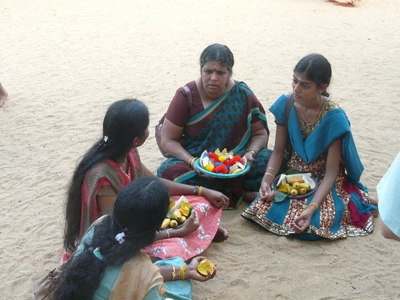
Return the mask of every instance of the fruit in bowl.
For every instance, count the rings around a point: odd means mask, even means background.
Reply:
[[[242,157],[238,155],[236,155],[231,151],[227,151],[226,148],[222,150],[217,149],[213,152],[204,151],[200,158],[200,166],[209,172],[223,174],[236,174],[244,171],[247,165],[247,161],[246,157]]]

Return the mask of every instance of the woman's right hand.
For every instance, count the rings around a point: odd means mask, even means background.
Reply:
[[[201,260],[205,259],[205,257],[201,256],[197,256],[196,258],[195,256],[187,266],[186,273],[186,278],[188,279],[192,279],[198,281],[206,281],[215,277],[217,269],[215,265],[214,266],[214,270],[212,274],[208,274],[207,276],[200,274],[197,270],[197,268]]]
[[[271,201],[275,198],[276,194],[276,192],[272,190],[269,183],[267,183],[263,178],[259,191],[260,199],[266,201]]]

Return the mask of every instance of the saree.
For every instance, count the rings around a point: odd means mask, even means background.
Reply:
[[[330,99],[326,104],[319,120],[313,127],[308,136],[303,139],[303,133],[294,107],[291,108],[288,120],[288,130],[290,141],[292,145],[292,156],[286,164],[286,169],[294,169],[302,173],[311,173],[319,184],[323,179],[325,172],[329,145],[338,138],[342,138],[342,152],[337,177],[331,189],[316,212],[312,216],[309,228],[304,232],[298,235],[300,239],[315,240],[323,237],[331,240],[348,237],[363,236],[370,234],[374,228],[374,224],[372,212],[378,209],[369,203],[368,189],[359,180],[363,170],[363,166],[359,157],[350,128],[350,124],[344,111]],[[281,202],[265,202],[257,197],[242,214],[243,217],[255,222],[273,233],[284,236],[296,234],[292,226],[295,219],[301,214],[305,207],[312,201],[314,193],[305,198],[295,199],[287,197]],[[275,116],[277,124],[285,124],[284,113],[286,102],[288,97],[283,95],[271,106],[270,110]]]
[[[117,196],[120,191],[132,181],[137,178],[143,176],[140,157],[136,147],[128,154],[129,170],[128,174],[115,162],[108,159],[90,169],[86,175],[82,187],[82,213],[81,218],[80,239],[92,222],[101,217],[97,207],[96,195]],[[200,222],[200,226],[197,230],[186,236],[178,238],[165,239],[156,241],[145,250],[150,256],[165,259],[177,256],[182,257],[185,261],[205,251],[211,243],[215,236],[218,230],[222,213],[222,209],[213,207],[205,197],[187,195],[186,197],[196,211]],[[181,196],[172,196],[176,201]],[[62,261],[66,261],[69,257],[64,257]]]
[[[264,109],[250,88],[243,82],[236,82],[233,88],[224,94],[205,109],[203,109],[188,119],[184,126],[185,139],[182,146],[194,157],[200,157],[204,150],[210,151],[214,151],[218,148],[221,150],[225,148],[229,151],[233,151],[237,155],[243,156],[244,155],[251,137],[251,124],[260,120],[262,120],[268,133],[269,131]],[[209,180],[201,177],[185,162],[179,159],[172,157],[167,159],[158,167],[157,176],[178,182],[196,185],[200,185],[226,193],[226,180]],[[244,175],[227,181],[234,182],[230,185],[238,188],[238,194],[243,194],[244,190],[253,191],[258,191],[271,151],[264,147],[257,154],[252,164],[250,171]],[[201,101],[195,81],[187,84],[192,91],[193,106],[197,103],[201,106]],[[167,119],[171,109],[171,104],[167,115]]]

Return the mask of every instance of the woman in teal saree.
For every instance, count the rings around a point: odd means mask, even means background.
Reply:
[[[276,118],[277,130],[275,146],[264,175],[260,190],[260,196],[243,212],[242,216],[257,223],[268,230],[279,235],[299,234],[300,238],[314,240],[322,237],[330,239],[369,235],[374,230],[374,222],[372,212],[378,208],[370,203],[378,200],[368,197],[368,189],[359,181],[364,168],[360,160],[350,128],[350,123],[344,111],[335,102],[328,98],[326,90],[330,82],[331,74],[331,66],[324,56],[312,54],[303,58],[294,69],[293,84],[293,93],[294,101],[287,120],[285,114],[285,108],[289,96],[283,95],[269,108]],[[315,192],[307,197],[293,198],[286,197],[283,201],[277,201],[276,192],[271,187],[273,181],[279,170],[284,158],[284,151],[288,142],[292,147],[291,157],[283,166],[287,169],[293,169],[301,173],[311,173],[319,184]]]
[[[169,106],[163,126],[161,141],[162,148],[171,156],[159,166],[157,175],[161,177],[179,182],[189,183],[215,189],[225,193],[230,197],[230,206],[235,207],[239,204],[238,200],[248,191],[248,196],[254,200],[260,186],[262,175],[266,167],[270,153],[266,147],[268,142],[269,132],[264,108],[249,87],[243,82],[237,82],[231,78],[234,61],[233,56],[229,48],[223,45],[213,44],[206,48],[200,57],[201,73],[201,78],[186,84],[190,91],[192,101],[187,101],[188,95],[183,88],[178,89],[175,96]],[[251,165],[250,171],[244,175],[233,179],[223,180],[213,180],[202,173],[195,165],[195,158],[199,158],[204,150],[215,151],[217,148],[221,150],[225,148],[229,151],[233,151],[235,155],[245,156]]]

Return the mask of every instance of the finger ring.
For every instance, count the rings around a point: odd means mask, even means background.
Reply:
[[[220,206],[222,206],[222,202],[219,201],[218,204]]]

